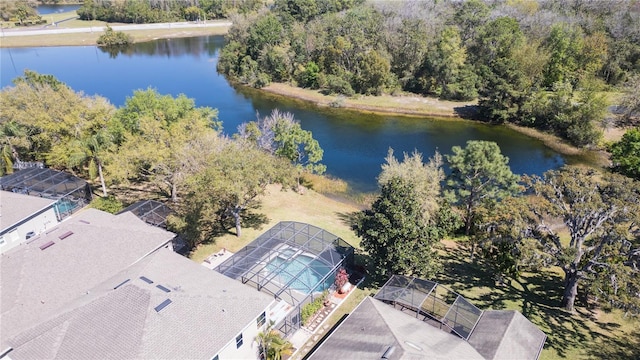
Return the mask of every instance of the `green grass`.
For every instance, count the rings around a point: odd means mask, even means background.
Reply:
[[[291,190],[282,191],[278,186],[269,186],[266,195],[263,199],[262,208],[258,211],[267,217],[267,223],[257,228],[243,228],[240,238],[233,231],[198,247],[190,257],[195,261],[200,262],[210,255],[224,247],[229,251],[236,252],[253,240],[265,231],[280,221],[297,221],[312,224],[340,237],[355,247],[359,246],[359,240],[350,229],[349,222],[349,215],[359,209],[352,203],[347,203],[326,197],[312,190],[307,190],[303,195]]]
[[[562,286],[563,274],[560,268],[555,267],[522,274],[521,279],[511,281],[504,286],[497,286],[486,266],[469,260],[469,252],[461,247],[449,244],[448,250],[445,254],[446,270],[437,280],[442,284],[459,293],[481,309],[513,309],[521,312],[547,334],[547,340],[541,356],[542,360],[561,359],[637,359],[640,354],[640,322],[636,319],[626,319],[621,311],[606,312],[578,301],[577,311],[572,314],[558,307],[562,296]]]
[[[480,309],[513,309],[521,312],[547,334],[548,338],[541,356],[541,360],[570,359],[640,359],[640,323],[637,319],[625,318],[623,313],[616,310],[610,312],[595,308],[578,301],[576,314],[569,313],[558,307],[560,303],[562,287],[562,271],[557,267],[524,274],[516,281],[512,281],[504,286],[496,286],[491,273],[482,263],[469,261],[469,251],[461,246],[463,241],[446,241],[447,251],[443,253],[446,271],[434,280],[464,296]],[[231,233],[215,239],[211,243],[200,246],[192,255],[192,259],[199,262],[222,247],[236,251],[254,239],[278,221],[287,220],[306,222],[320,227],[343,238],[355,247],[359,247],[359,242],[349,227],[349,216],[360,207],[352,202],[342,202],[308,189],[303,195],[290,191],[282,192],[276,187],[270,187],[260,210],[270,221],[258,229],[244,229],[240,238]],[[344,315],[350,313],[364,297],[375,292],[385,279],[375,279],[369,276],[364,284],[345,301],[328,320],[328,324],[333,325]],[[368,262],[367,256],[360,251],[356,255],[356,261],[362,265]]]

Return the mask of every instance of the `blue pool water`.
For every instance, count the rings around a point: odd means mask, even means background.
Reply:
[[[274,279],[283,286],[293,280],[289,287],[305,294],[313,292],[322,291],[329,288],[334,281],[330,275],[323,284],[322,280],[332,269],[320,261],[310,256],[301,254],[288,261],[280,257],[275,257],[266,265],[266,269],[272,272],[274,271],[279,273]]]

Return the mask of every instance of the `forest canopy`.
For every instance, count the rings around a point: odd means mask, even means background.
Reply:
[[[235,16],[217,68],[235,82],[261,88],[272,82],[285,82],[304,88],[317,89],[326,94],[355,95],[376,95],[401,91],[453,100],[478,100],[483,119],[499,123],[507,122],[534,127],[556,134],[579,146],[595,145],[601,138],[599,123],[603,120],[608,104],[602,93],[622,85],[640,72],[640,10],[633,1],[584,2],[578,1],[473,1],[458,2],[424,1],[308,1],[276,0],[273,5],[256,13]]]

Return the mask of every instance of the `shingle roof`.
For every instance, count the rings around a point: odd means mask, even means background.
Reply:
[[[0,191],[0,232],[31,216],[31,215],[51,206],[55,203],[55,200],[48,199],[5,191]]]
[[[513,359],[527,360],[528,359],[538,359],[539,356],[546,339],[546,335],[518,311],[510,310],[488,310],[484,312],[469,339],[469,343],[475,348],[487,359],[495,360],[502,359],[508,360]]]
[[[67,311],[11,339],[10,343],[14,349],[9,355],[15,360],[33,358],[68,358],[70,354],[77,358],[90,359],[127,359],[131,358],[162,359],[180,358],[195,359],[210,359],[265,310],[274,301],[272,297],[201,266],[167,249],[161,249],[89,291],[91,296],[80,299],[67,307]],[[156,307],[167,299],[172,302],[157,312]],[[55,349],[48,353],[42,353],[42,348]]]
[[[358,306],[318,348],[308,359],[312,360],[333,359],[380,359],[387,349],[393,346],[393,350],[387,359],[457,359],[482,360],[482,356],[465,341],[457,336],[442,331],[414,317],[404,313],[374,298],[367,297]]]
[[[58,313],[64,305],[75,299],[85,297],[90,289],[113,276],[172,239],[174,234],[146,224],[130,213],[116,216],[93,209],[87,209],[48,231],[0,255],[0,345],[4,350],[8,338]]]

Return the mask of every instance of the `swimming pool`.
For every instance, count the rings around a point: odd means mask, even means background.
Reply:
[[[289,284],[289,287],[305,294],[322,291],[330,287],[334,279],[330,276],[322,283],[322,279],[331,271],[331,267],[325,264],[321,261],[311,256],[303,254],[299,254],[290,259],[287,259],[297,251],[291,249],[285,249],[282,253],[286,252],[287,258],[278,256],[270,260],[265,267],[269,272],[277,272],[277,276],[273,279],[283,285]]]

